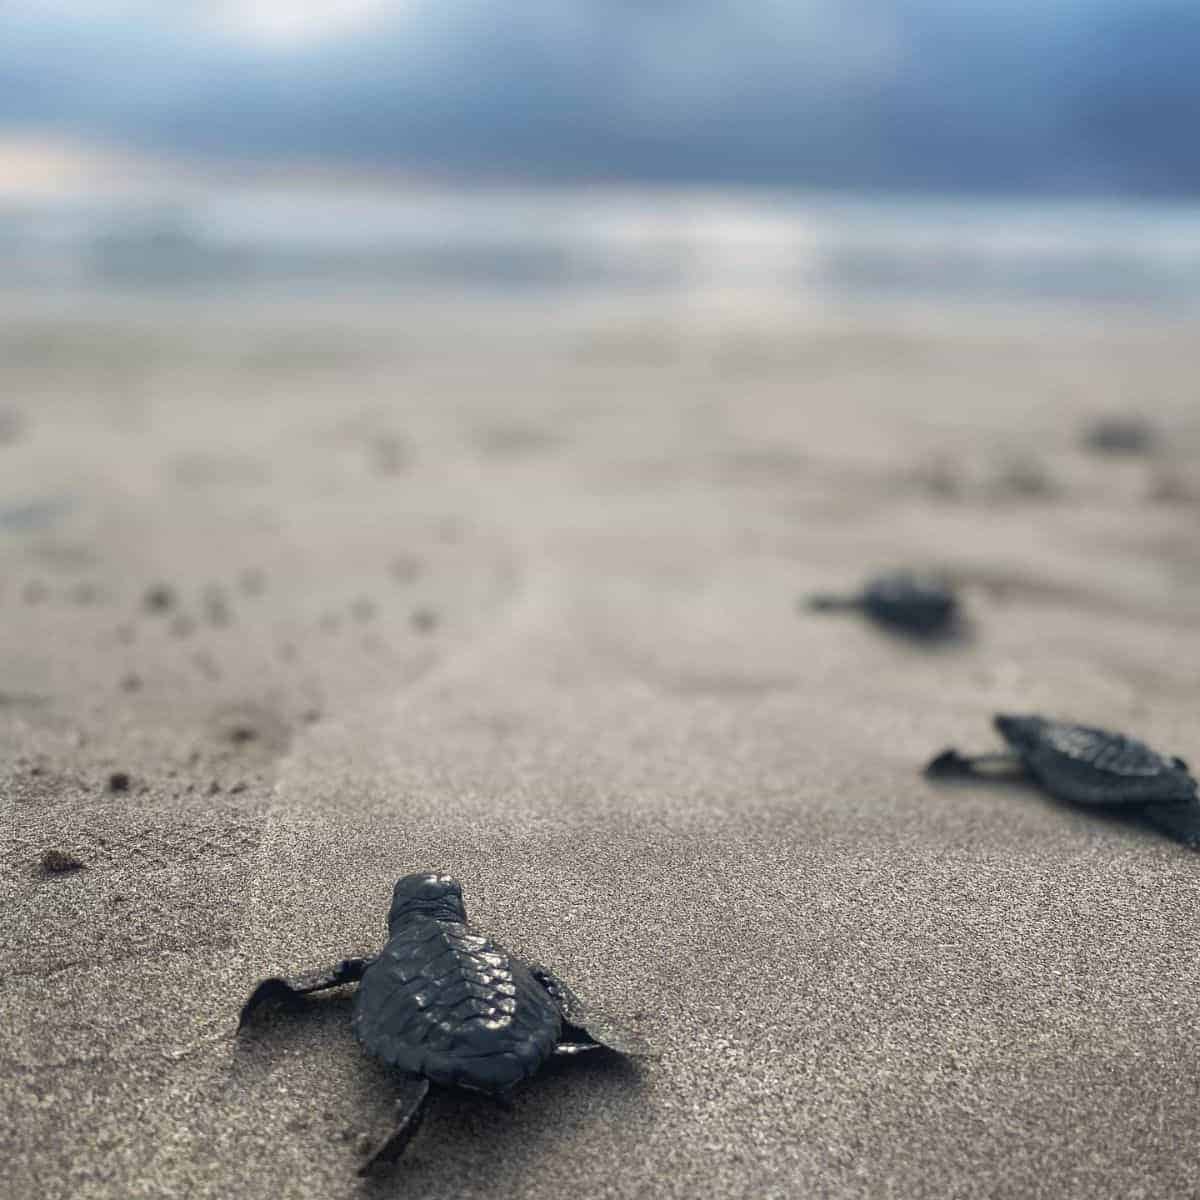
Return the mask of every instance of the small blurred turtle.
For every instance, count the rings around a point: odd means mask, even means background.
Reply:
[[[1159,754],[1144,743],[1121,733],[1030,715],[997,714],[993,724],[1010,748],[1003,752],[968,757],[950,748],[929,761],[924,772],[934,778],[960,777],[995,778],[999,774],[1030,778],[1056,799],[1082,806],[1130,812],[1142,816],[1176,841],[1200,850],[1200,803],[1195,782],[1184,759]]]
[[[882,625],[914,635],[928,637],[949,633],[958,625],[959,607],[956,596],[947,583],[938,577],[910,571],[898,571],[874,577],[858,595],[812,595],[804,602],[806,607],[815,611],[858,610]]]
[[[1094,452],[1113,455],[1139,455],[1149,453],[1155,446],[1157,439],[1153,426],[1143,418],[1135,415],[1109,415],[1094,419],[1083,431],[1084,446]]]

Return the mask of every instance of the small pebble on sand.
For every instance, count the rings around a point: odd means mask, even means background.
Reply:
[[[203,605],[205,616],[209,624],[217,628],[228,627],[232,621],[232,612],[224,593],[219,587],[213,586],[206,589],[203,598]]]
[[[374,439],[369,448],[369,454],[375,473],[382,475],[396,475],[402,473],[408,465],[410,457],[407,444],[404,439],[396,435],[384,434]]]
[[[194,619],[184,614],[180,614],[172,619],[170,626],[170,631],[173,636],[180,638],[187,638],[196,630],[196,623]]]
[[[68,853],[58,849],[49,849],[42,854],[39,865],[42,873],[46,875],[72,873],[83,869],[84,865],[80,860]]]
[[[175,594],[169,586],[160,584],[152,586],[146,591],[143,602],[147,611],[159,613],[168,611],[175,604]]]
[[[12,444],[20,440],[24,430],[24,424],[21,414],[15,410],[3,408],[0,412],[0,445]]]
[[[417,580],[422,572],[422,565],[419,559],[411,555],[400,555],[391,563],[390,570],[393,577],[401,584],[409,584]]]
[[[423,634],[432,632],[437,626],[437,615],[432,609],[422,608],[414,611],[411,617],[411,624],[415,631]]]
[[[266,578],[264,572],[258,568],[246,568],[239,573],[238,579],[239,585],[244,594],[251,596],[261,595],[266,589]]]

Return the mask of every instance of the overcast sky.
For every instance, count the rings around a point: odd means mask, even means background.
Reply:
[[[1200,4],[1185,0],[412,0],[0,0],[0,129],[59,133],[177,155],[332,162],[525,177],[797,182],[824,186],[1189,192],[1200,190],[1193,132],[1200,117]]]

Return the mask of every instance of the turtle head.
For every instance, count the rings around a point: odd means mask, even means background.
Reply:
[[[466,915],[460,882],[445,873],[422,872],[406,876],[396,883],[388,918],[389,929],[393,929],[398,921],[412,914],[420,914],[439,920],[465,923]]]
[[[1005,714],[997,714],[994,718],[994,726],[1008,744],[1017,750],[1029,747],[1039,740],[1046,723],[1042,717]]]

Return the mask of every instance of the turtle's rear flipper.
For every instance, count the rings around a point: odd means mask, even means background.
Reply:
[[[626,1029],[605,1014],[585,1007],[569,986],[550,969],[540,964],[531,964],[529,968],[532,975],[546,990],[557,1004],[564,1023],[563,1036],[555,1050],[555,1054],[572,1055],[594,1049],[605,1048],[630,1057],[649,1057],[649,1048],[640,1036]]]
[[[272,977],[262,980],[256,987],[242,1007],[238,1025],[239,1031],[244,1027],[256,1010],[265,1004],[294,1001],[302,996],[359,981],[373,959],[354,958],[343,960],[330,970],[305,974],[288,978]]]
[[[404,1078],[404,1089],[395,1106],[395,1128],[388,1138],[377,1147],[358,1169],[359,1176],[369,1175],[376,1167],[392,1164],[400,1158],[412,1138],[417,1132],[424,1118],[430,1085],[428,1080],[420,1076],[409,1075]]]
[[[1174,840],[1192,849],[1200,850],[1200,801],[1193,800],[1183,802],[1146,805],[1142,812],[1146,820]]]
[[[1016,775],[1024,771],[1020,759],[1015,755],[1001,752],[968,757],[953,749],[947,749],[930,760],[924,768],[924,775],[933,778],[944,778],[969,777],[992,778],[1008,774]]]

